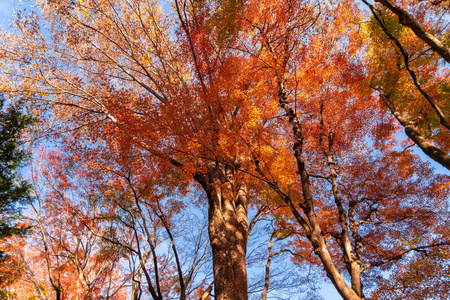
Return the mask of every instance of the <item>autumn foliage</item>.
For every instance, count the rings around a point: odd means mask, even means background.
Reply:
[[[29,237],[4,239],[2,249],[8,253],[0,266],[15,279],[2,281],[2,290],[10,296],[67,299],[232,299],[267,298],[278,293],[292,297],[309,287],[303,277],[309,267],[328,278],[343,299],[445,299],[448,294],[448,206],[449,176],[436,171],[426,157],[449,170],[447,46],[443,41],[448,34],[445,1],[401,1],[379,0],[374,4],[364,1],[221,1],[120,1],[37,1],[37,13],[18,13],[14,28],[1,34],[2,91],[12,99],[23,99],[40,123],[28,137],[42,144],[35,152],[33,175],[35,194],[27,220],[34,228]],[[277,263],[289,265],[284,272],[274,272]],[[17,286],[26,283],[25,295],[18,294]],[[321,296],[310,290],[306,293],[315,299]],[[283,285],[290,276],[294,283]]]

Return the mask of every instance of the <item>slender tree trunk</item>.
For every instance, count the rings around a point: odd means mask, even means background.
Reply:
[[[224,165],[220,163],[212,163],[207,166],[207,174],[198,174],[194,177],[203,187],[207,193],[208,201],[208,210],[209,234],[213,257],[214,285],[215,299],[222,300],[248,300],[247,289],[246,254],[248,236],[247,202],[247,188],[245,184],[235,182],[236,172],[234,167],[229,165]]]
[[[286,112],[289,122],[292,126],[294,141],[293,149],[297,163],[298,173],[300,177],[302,185],[302,190],[304,202],[300,205],[309,222],[310,229],[308,233],[308,238],[311,242],[315,252],[322,262],[328,276],[339,293],[345,300],[362,300],[353,289],[348,286],[334,263],[330,252],[327,247],[325,238],[314,210],[314,199],[309,175],[306,169],[306,165],[303,159],[303,138],[302,125],[295,112],[289,105],[285,88],[283,82],[279,82],[279,103],[281,108]]]
[[[395,107],[389,96],[390,95],[386,95],[383,89],[379,87],[374,87],[379,93],[380,97],[385,101],[393,115],[404,128],[406,134],[415,144],[419,146],[426,155],[440,164],[444,167],[450,170],[450,155],[440,149],[436,147],[432,144],[422,135],[415,129],[416,125],[414,122],[409,120],[401,115],[399,111]]]
[[[413,16],[399,6],[395,2],[388,0],[378,0],[374,1],[383,5],[398,17],[400,24],[408,27],[414,32],[417,37],[421,39],[431,47],[431,49],[437,53],[450,64],[450,49],[445,46],[438,38],[431,33],[426,30],[422,25],[417,22]]]
[[[143,272],[142,265],[139,270],[137,272],[133,272],[132,277],[132,292],[131,299],[134,300],[139,300],[141,297],[142,292],[141,287],[141,281],[140,279],[142,275]]]

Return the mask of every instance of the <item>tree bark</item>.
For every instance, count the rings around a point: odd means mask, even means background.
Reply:
[[[393,115],[397,120],[404,128],[406,134],[425,154],[438,163],[444,167],[450,170],[450,156],[446,153],[432,144],[422,135],[415,129],[416,125],[413,121],[408,120],[399,113],[396,109],[394,105],[389,96],[384,93],[383,89],[379,87],[374,87],[379,93],[380,97],[385,101]]]
[[[243,182],[236,183],[236,169],[232,166],[216,162],[208,164],[206,174],[197,174],[193,177],[203,186],[208,198],[208,208],[209,234],[213,257],[214,285],[215,299],[222,300],[248,300],[247,289],[246,254],[248,235],[247,202],[247,187]]]
[[[303,138],[302,125],[294,110],[289,105],[285,88],[283,82],[279,82],[279,105],[285,112],[293,131],[294,143],[293,147],[294,155],[297,161],[297,166],[302,185],[302,190],[304,201],[300,205],[308,220],[310,225],[310,231],[307,236],[313,246],[315,254],[319,257],[326,271],[328,276],[339,293],[345,300],[362,300],[353,289],[348,286],[334,263],[330,253],[327,247],[325,238],[314,210],[314,199],[310,180],[302,154],[303,150]]]
[[[432,48],[432,50],[439,54],[439,55],[449,63],[450,63],[450,50],[437,38],[432,34],[425,29],[422,25],[417,22],[413,16],[390,0],[377,0],[375,1],[381,4],[387,8],[398,17],[400,24],[409,27],[415,34]]]

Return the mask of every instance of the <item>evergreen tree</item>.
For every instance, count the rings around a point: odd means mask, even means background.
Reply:
[[[26,116],[17,107],[5,105],[5,98],[1,95],[0,102],[0,201],[0,238],[19,233],[23,231],[15,226],[14,222],[20,214],[20,207],[28,198],[30,187],[25,181],[21,180],[18,171],[22,167],[28,156],[26,151],[20,146],[20,136],[25,127],[33,121],[32,117]]]

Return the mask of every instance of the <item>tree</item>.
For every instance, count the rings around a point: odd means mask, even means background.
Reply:
[[[203,265],[207,264],[205,249],[205,227],[200,224],[198,231],[191,227],[185,230],[179,225],[175,228],[173,224],[187,218],[195,218],[195,210],[177,199],[168,189],[157,183],[158,173],[151,161],[145,162],[145,173],[139,162],[139,154],[132,151],[125,153],[134,159],[129,164],[125,163],[126,158],[117,159],[117,165],[110,159],[102,162],[102,154],[95,157],[78,157],[67,152],[53,151],[42,155],[43,164],[39,169],[45,178],[44,187],[51,188],[40,199],[40,207],[34,209],[38,215],[34,218],[38,224],[38,239],[42,242],[33,246],[50,255],[45,256],[48,267],[49,280],[56,293],[60,292],[62,298],[77,294],[82,295],[87,299],[95,298],[100,295],[114,299],[127,290],[127,295],[133,299],[149,297],[160,299],[179,295],[182,300],[195,293],[206,284],[208,271],[203,280],[199,274]],[[66,280],[68,278],[78,277],[75,289],[73,280]],[[61,271],[76,273],[69,276]]]
[[[23,130],[33,122],[33,118],[25,115],[21,112],[19,108],[5,105],[5,99],[2,95],[0,99],[1,112],[0,110],[0,217],[0,238],[23,232],[23,228],[17,227],[15,223],[19,214],[20,209],[20,205],[27,203],[30,188],[28,184],[22,180],[18,172],[28,158],[27,154],[20,144],[20,140]]]
[[[4,75],[11,79],[2,89],[12,94],[21,92],[42,118],[42,130],[66,152],[91,162],[96,171],[92,177],[100,184],[108,183],[107,168],[126,170],[125,166],[133,166],[133,175],[142,178],[154,173],[161,189],[178,193],[203,191],[208,208],[208,226],[214,273],[214,296],[218,299],[248,299],[246,250],[252,222],[248,220],[248,209],[286,221],[277,223],[279,232],[286,233],[295,261],[299,264],[306,262],[320,265],[344,299],[365,299],[363,283],[374,279],[377,267],[396,269],[410,256],[431,249],[444,249],[449,243],[444,225],[448,218],[442,211],[446,204],[449,177],[436,175],[410,151],[399,151],[392,137],[385,141],[395,130],[391,120],[372,94],[366,46],[358,24],[366,20],[356,4],[348,1],[319,5],[306,1],[275,2],[271,1],[175,1],[171,7],[160,7],[158,2],[124,1],[81,1],[76,3],[52,2],[42,3],[42,15],[51,22],[48,29],[50,37],[40,31],[38,15],[20,16],[17,35],[4,36],[3,58],[20,63]],[[144,218],[128,213],[129,207],[110,204],[109,209],[125,210],[124,218],[115,219],[130,226],[152,217],[148,215]],[[161,288],[150,288],[151,276],[159,276],[156,266],[146,280],[153,299],[163,298]],[[139,203],[142,185],[122,200]],[[121,171],[121,176],[133,191],[131,175]],[[182,277],[178,275],[180,287],[179,297],[184,299]],[[156,217],[164,226],[162,211],[157,208]],[[152,226],[142,225],[144,231]]]
[[[418,3],[411,1],[404,2],[400,5],[388,0],[380,0],[378,6],[374,6],[365,1],[364,2],[370,9],[372,16],[366,29],[370,46],[369,59],[369,69],[373,77],[371,81],[372,88],[379,93],[380,99],[404,129],[406,134],[412,142],[418,146],[424,153],[444,167],[450,170],[450,165],[448,133],[450,126],[448,119],[448,90],[447,86],[448,68],[441,65],[442,59],[449,64],[448,47],[439,40],[448,34],[446,20],[443,16],[447,13],[442,1],[429,1]],[[383,53],[383,57],[379,56],[378,53]]]
[[[20,215],[20,211],[21,205],[28,203],[29,197],[30,187],[26,182],[22,180],[19,171],[28,157],[27,152],[21,147],[21,136],[25,128],[33,123],[33,118],[25,115],[21,112],[20,108],[5,104],[6,100],[2,94],[0,100],[0,203],[0,240],[12,235],[25,233],[27,227],[17,222]],[[11,257],[4,251],[0,249],[0,260],[2,263],[11,261]],[[4,280],[7,282],[13,280],[16,276],[9,274],[11,278]],[[3,289],[0,292],[4,293]]]

